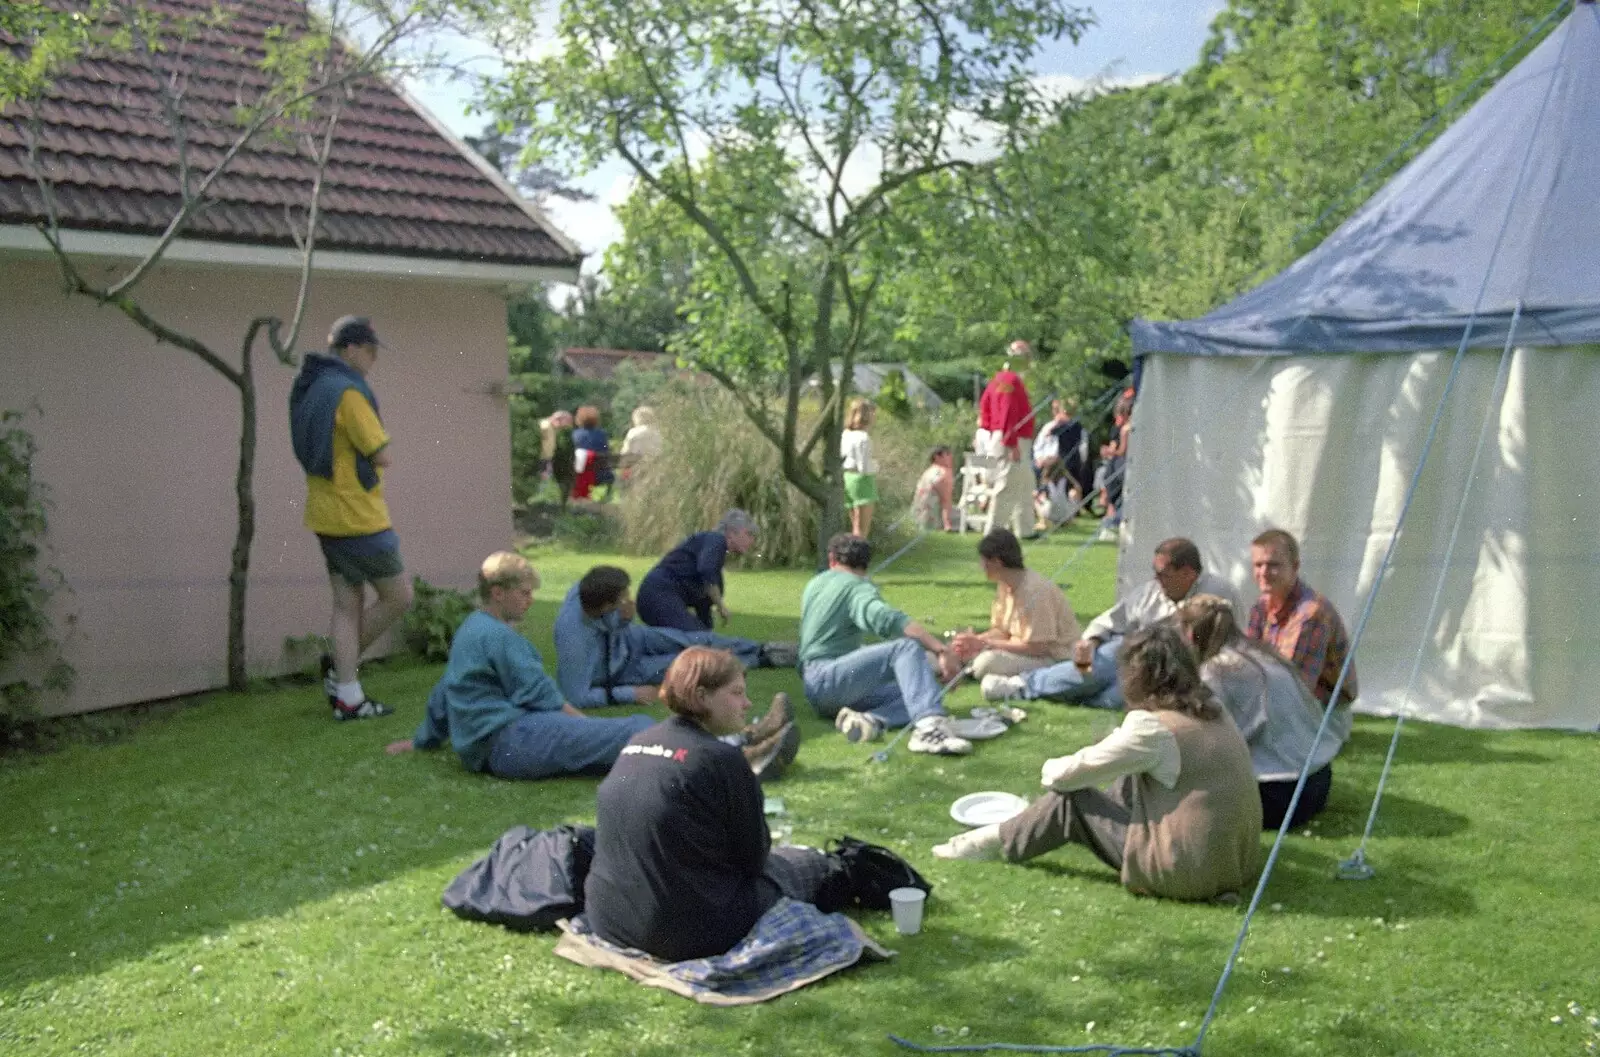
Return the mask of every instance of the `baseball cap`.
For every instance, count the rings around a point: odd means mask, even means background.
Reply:
[[[369,345],[384,347],[367,317],[346,315],[335,322],[328,337],[328,346],[332,349],[342,349],[350,346]]]

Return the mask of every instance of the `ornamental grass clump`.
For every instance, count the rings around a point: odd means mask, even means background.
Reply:
[[[664,444],[662,456],[639,467],[623,496],[623,548],[632,554],[661,554],[689,534],[713,527],[725,511],[738,506],[754,515],[760,527],[755,562],[771,565],[809,564],[816,560],[818,507],[782,476],[779,452],[746,418],[734,400],[721,390],[708,387],[668,387],[652,399]],[[914,527],[902,521],[933,445],[944,444],[959,452],[971,424],[964,405],[932,416],[916,413],[904,421],[881,415],[871,429],[879,470],[873,540],[882,547],[915,533]],[[815,407],[801,411],[798,433],[805,437],[815,420]]]
[[[748,511],[758,521],[757,559],[764,564],[787,565],[814,561],[817,507],[782,476],[779,453],[725,393],[705,387],[689,392],[667,391],[653,404],[663,440],[663,454],[638,466],[623,496],[623,548],[634,554],[662,554],[690,533],[712,528],[724,512],[735,507]]]

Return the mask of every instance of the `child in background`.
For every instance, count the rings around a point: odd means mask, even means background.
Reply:
[[[846,427],[841,436],[846,503],[850,513],[852,534],[868,539],[874,508],[877,500],[876,477],[878,467],[869,433],[875,414],[874,404],[863,396],[851,401],[846,418]]]
[[[601,416],[598,408],[591,406],[579,407],[575,417],[576,427],[572,433],[576,474],[571,494],[573,499],[590,499],[597,488],[610,485],[615,476],[609,464],[610,454],[608,435],[600,427]]]
[[[917,482],[912,505],[913,517],[918,527],[926,531],[952,531],[953,483],[953,454],[947,446],[939,445],[931,451],[928,465]]]
[[[1039,465],[1040,485],[1035,494],[1035,509],[1038,519],[1035,526],[1036,532],[1048,532],[1071,520],[1076,511],[1077,504],[1080,497],[1062,459],[1051,455]]]

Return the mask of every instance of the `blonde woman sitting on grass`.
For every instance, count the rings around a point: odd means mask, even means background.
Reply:
[[[1313,755],[1308,782],[1293,816],[1292,826],[1302,826],[1325,808],[1331,790],[1332,762],[1351,733],[1352,716],[1348,701],[1340,701],[1320,741],[1316,738],[1325,710],[1297,670],[1270,647],[1242,635],[1231,605],[1220,597],[1203,594],[1188,598],[1174,618],[1197,654],[1202,679],[1227,710],[1249,745],[1262,807],[1264,828],[1275,830],[1281,826],[1306,756]]]
[[[934,856],[947,859],[999,859],[1022,863],[1071,842],[1085,845],[1120,877],[1132,893],[1198,901],[1237,891],[1250,882],[1259,866],[1261,814],[1248,748],[1236,727],[1202,683],[1192,651],[1176,629],[1165,622],[1128,636],[1117,660],[1127,711],[1123,724],[1096,744],[1044,763],[1040,780],[1049,791],[1009,821],[964,832],[933,849]]]

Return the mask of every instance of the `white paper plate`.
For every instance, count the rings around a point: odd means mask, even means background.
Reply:
[[[1004,721],[994,716],[976,718],[962,719],[951,719],[951,729],[955,735],[971,741],[989,740],[1005,733],[1010,728]]]
[[[966,795],[956,800],[950,808],[951,817],[956,821],[970,827],[975,827],[1003,823],[1028,807],[1028,801],[1014,794],[995,791],[985,791]]]

